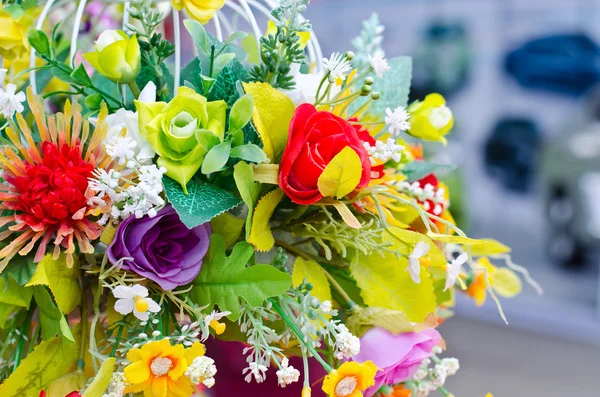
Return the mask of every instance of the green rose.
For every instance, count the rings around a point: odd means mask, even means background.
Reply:
[[[223,101],[208,102],[206,98],[198,94],[188,87],[179,87],[178,95],[168,103],[162,102],[149,103],[135,101],[135,105],[138,111],[140,132],[149,142],[158,155],[157,166],[167,168],[166,175],[180,183],[187,195],[186,185],[200,168],[206,155],[209,150],[223,141],[227,104]]]

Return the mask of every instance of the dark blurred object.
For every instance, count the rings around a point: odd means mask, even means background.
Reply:
[[[539,89],[578,96],[583,94],[600,81],[600,49],[594,41],[584,34],[576,33],[550,36],[530,41],[519,48],[512,51],[506,56],[505,69],[511,75],[523,86],[527,88]]]
[[[570,267],[583,265],[593,249],[600,247],[600,88],[595,88],[586,99],[585,104],[580,111],[554,139],[545,146],[541,152],[541,190],[544,196],[547,237],[547,251],[551,259],[556,263]]]
[[[206,343],[207,355],[214,359],[218,371],[215,377],[216,381],[215,386],[208,390],[208,397],[229,397],[241,395],[245,397],[265,397],[269,396],[286,397],[297,397],[301,395],[303,384],[303,378],[301,374],[299,381],[283,388],[278,386],[276,372],[273,365],[267,373],[266,380],[258,385],[254,379],[249,383],[245,382],[242,370],[247,367],[246,356],[241,353],[246,346],[238,342],[225,342],[210,337]],[[321,388],[321,383],[326,373],[320,364],[312,358],[309,363],[311,384],[313,384],[312,397],[326,397]],[[292,358],[289,363],[302,373],[303,363],[301,358]]]
[[[535,123],[531,119],[515,118],[506,118],[500,120],[494,128],[491,135],[485,145],[484,152],[484,162],[487,173],[497,179],[508,189],[517,192],[526,192],[530,189],[532,177],[534,173],[541,141],[540,133]]]
[[[436,21],[431,23],[424,33],[413,57],[413,76],[411,88],[411,100],[423,99],[427,93],[436,92],[448,97],[456,93],[466,84],[469,74],[470,52],[470,46],[467,33],[463,23],[459,22],[452,22]]]

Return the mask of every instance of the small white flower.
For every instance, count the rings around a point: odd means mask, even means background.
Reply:
[[[468,259],[467,253],[462,253],[458,258],[454,259],[451,263],[447,265],[447,275],[444,292],[450,288],[454,285],[460,274],[462,270],[462,265],[466,263]]]
[[[325,58],[323,60],[323,66],[326,70],[330,72],[330,76],[334,79],[345,79],[347,75],[352,69],[350,62],[347,59],[344,54],[334,52],[329,59]]]
[[[441,360],[441,365],[445,367],[447,375],[451,376],[456,374],[460,368],[459,360],[455,358],[445,358]]]
[[[252,380],[253,376],[257,383],[262,383],[266,379],[266,375],[267,367],[262,364],[258,364],[254,362],[250,362],[248,366],[241,372],[244,374],[248,373],[244,379],[249,384]]]
[[[389,125],[389,131],[392,135],[397,137],[400,133],[410,129],[410,116],[403,106],[400,106],[392,111],[389,107],[386,110],[386,116],[384,120],[387,125]]]
[[[413,377],[413,380],[418,381],[420,381],[424,379],[428,376],[428,371],[422,368],[419,368]]]
[[[320,305],[320,310],[326,314],[328,314],[332,309],[332,305],[331,301],[327,300],[324,300]]]
[[[379,160],[385,163],[391,159],[397,162],[401,161],[402,155],[403,150],[404,152],[405,147],[401,145],[397,145],[394,139],[389,138],[385,143],[381,141],[376,141],[376,145],[373,147],[367,142],[363,142],[364,147],[371,158],[371,163],[374,164],[377,162],[374,160]]]
[[[108,143],[105,143],[105,147],[106,153],[116,161],[119,166],[122,166],[127,164],[134,159],[135,153],[135,149],[138,143],[131,138],[127,136],[123,137],[118,135],[112,138]]]
[[[125,389],[126,385],[125,377],[123,372],[114,372],[111,378],[111,380],[106,393],[101,396],[104,397],[123,397],[125,393]]]
[[[300,376],[300,372],[292,366],[289,365],[289,361],[287,358],[283,358],[281,367],[276,373],[278,379],[278,383],[282,388],[290,384],[298,381]]]
[[[207,331],[202,339],[202,342],[206,340],[210,334],[208,331],[208,327],[212,327],[216,332],[218,334],[222,334],[225,329],[225,324],[220,323],[218,321],[232,313],[228,311],[222,312],[214,311],[210,314],[206,315],[203,322],[204,324],[204,329]]]
[[[184,374],[185,376],[189,378],[192,383],[196,385],[202,383],[208,388],[212,387],[215,383],[214,377],[217,373],[217,369],[212,358],[205,356],[199,356],[201,357],[196,357],[188,367]]]
[[[0,87],[0,113],[6,118],[11,118],[16,112],[20,113],[24,111],[24,107],[22,104],[26,99],[25,94],[21,91],[16,93],[17,86],[14,84],[7,84],[5,90]]]
[[[337,334],[336,339],[334,356],[340,360],[352,357],[356,355],[360,352],[360,339],[351,333],[348,329],[344,324],[337,324],[336,327]]]
[[[412,253],[408,256],[409,265],[407,269],[409,272],[412,279],[415,283],[419,284],[421,280],[420,281],[420,277],[421,265],[419,259],[428,253],[431,247],[426,243],[421,241],[416,244],[414,249]]]
[[[433,385],[437,388],[442,387],[443,387],[447,378],[447,374],[446,369],[444,366],[437,364],[431,372],[431,377]]]
[[[381,53],[378,53],[373,56],[369,55],[369,61],[377,77],[382,78],[384,74],[390,70],[390,66],[385,58]]]
[[[122,315],[126,315],[133,312],[135,317],[142,321],[147,321],[149,316],[148,312],[156,313],[160,311],[160,306],[152,299],[148,297],[148,291],[146,287],[136,284],[131,287],[119,285],[112,292],[114,296],[117,300],[114,306],[115,310]]]

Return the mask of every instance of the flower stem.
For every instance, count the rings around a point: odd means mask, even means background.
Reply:
[[[120,322],[119,326],[115,340],[115,342],[113,346],[110,354],[109,357],[115,357],[125,326],[125,322]]]
[[[80,349],[79,358],[77,362],[77,370],[84,370],[84,359],[86,350],[87,338],[88,311],[87,302],[87,298],[85,282],[83,277],[81,277],[82,291],[83,291],[81,301],[81,321],[80,319],[81,326]]]
[[[13,370],[14,372],[20,364],[22,358],[22,354],[28,330],[33,314],[35,311],[36,307],[35,303],[31,303],[21,327],[19,337],[19,341],[15,353],[15,357],[14,361]]]
[[[135,81],[136,80],[134,80],[129,83],[128,82],[128,87],[129,87],[133,94],[136,99],[139,98],[141,92],[139,87]]]
[[[314,348],[314,347],[305,341],[305,337],[295,324],[283,310],[279,305],[275,299],[269,297],[269,300],[272,304],[274,309],[287,324],[296,336],[299,342],[303,344],[311,354],[323,367],[327,372],[331,372],[333,369],[330,365],[326,363],[320,355]]]

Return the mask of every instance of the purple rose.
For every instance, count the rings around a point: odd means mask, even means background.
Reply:
[[[354,356],[353,360],[359,362],[371,360],[379,369],[375,377],[375,385],[364,392],[365,397],[372,397],[381,386],[396,384],[407,380],[413,376],[424,359],[432,356],[432,350],[441,340],[440,334],[434,329],[429,329],[416,333],[402,333],[395,335],[382,328],[376,327],[371,329],[361,337],[361,346],[360,353]]]
[[[122,258],[133,258],[133,260],[124,260],[122,268],[154,281],[164,290],[171,290],[178,286],[187,284],[194,280],[201,270],[202,261],[206,254],[209,246],[209,237],[212,231],[209,223],[189,229],[183,224],[175,210],[169,205],[164,208],[153,218],[145,216],[137,220],[135,216],[130,216],[119,224],[114,240],[108,247],[108,257],[111,262],[115,263]]]

